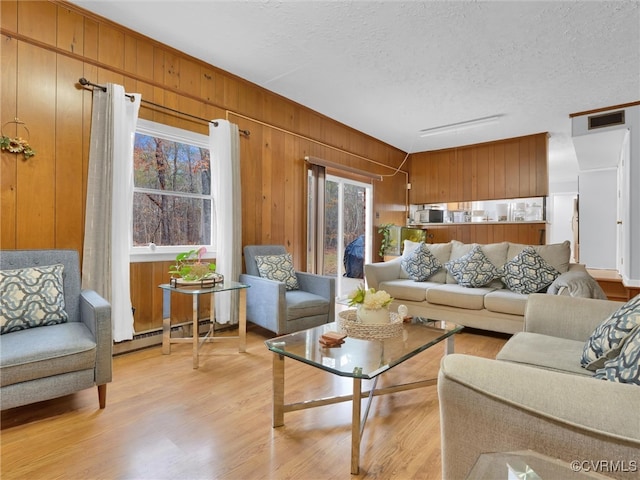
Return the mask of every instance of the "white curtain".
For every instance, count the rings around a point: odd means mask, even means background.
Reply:
[[[224,276],[225,281],[237,281],[241,272],[242,226],[240,172],[240,152],[238,126],[225,120],[216,120],[217,126],[210,124],[210,148],[213,177],[213,192],[215,205],[216,237],[216,271]],[[217,293],[215,297],[216,320],[221,324],[232,323],[238,323],[238,291]]]
[[[129,249],[131,239],[133,187],[133,144],[141,97],[138,93],[133,95],[133,101],[126,95],[122,85],[107,84],[106,91],[95,89],[93,95],[92,119],[87,192],[82,274],[82,287],[94,290],[110,302],[111,306],[114,342],[133,339],[134,326],[130,293]]]

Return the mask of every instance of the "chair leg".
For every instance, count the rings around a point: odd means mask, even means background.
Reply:
[[[102,384],[97,386],[98,390],[98,394],[99,402],[100,409],[104,409],[106,405],[106,400],[107,386],[106,384]]]

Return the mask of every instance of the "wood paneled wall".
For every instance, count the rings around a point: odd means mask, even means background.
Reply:
[[[306,171],[304,155],[312,155],[377,174],[389,174],[405,159],[403,152],[237,77],[62,1],[4,1],[0,3],[1,28],[1,85],[0,122],[4,123],[17,117],[26,123],[36,156],[26,161],[14,154],[2,152],[0,248],[71,248],[82,252],[92,93],[76,86],[80,76],[100,84],[111,82],[123,84],[128,92],[141,92],[143,99],[203,118],[226,118],[252,133],[241,139],[241,167],[243,191],[243,244],[274,242],[285,244],[293,255],[297,268],[306,265]],[[168,279],[165,264],[132,265],[132,293],[136,314],[136,330],[143,330],[160,325],[161,297],[157,284]],[[379,214],[374,223],[403,223],[405,215],[406,177],[403,173],[374,184],[374,209]],[[207,134],[209,125],[145,106],[140,113],[140,117]],[[8,136],[26,135],[10,123],[2,132]]]
[[[411,173],[411,203],[442,203],[544,196],[548,195],[548,172],[547,133],[538,134],[455,148],[419,153],[411,155],[409,169]]]

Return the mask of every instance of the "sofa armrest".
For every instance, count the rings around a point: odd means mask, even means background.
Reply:
[[[576,268],[568,271],[559,275],[549,287],[547,291],[548,294],[565,295],[573,297],[593,298],[607,300],[606,295],[596,280],[585,270],[581,270]]]
[[[378,290],[380,282],[397,279],[400,277],[402,257],[398,257],[386,262],[365,264],[364,267],[364,272],[367,285],[367,288],[373,288]]]
[[[568,462],[575,460],[594,460],[601,459],[604,451],[608,460],[623,462],[637,461],[640,450],[640,418],[635,414],[640,397],[640,390],[637,386],[594,379],[590,377],[560,373],[524,365],[453,353],[442,360],[438,381],[441,428],[442,464],[442,479],[464,479],[481,453],[531,450]],[[621,478],[632,478],[637,472],[618,472]]]
[[[525,331],[580,341],[586,341],[597,326],[611,314],[617,310],[624,303],[605,300],[543,294],[531,294],[528,298],[525,310]]]
[[[96,356],[95,381],[97,385],[102,385],[112,381],[112,362],[113,336],[111,312],[111,304],[94,291],[86,289],[81,291],[80,298],[80,319],[88,328],[93,333],[96,343]]]

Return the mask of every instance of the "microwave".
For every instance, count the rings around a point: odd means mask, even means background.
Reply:
[[[416,221],[419,223],[443,223],[444,211],[440,209],[424,209],[416,211]]]

